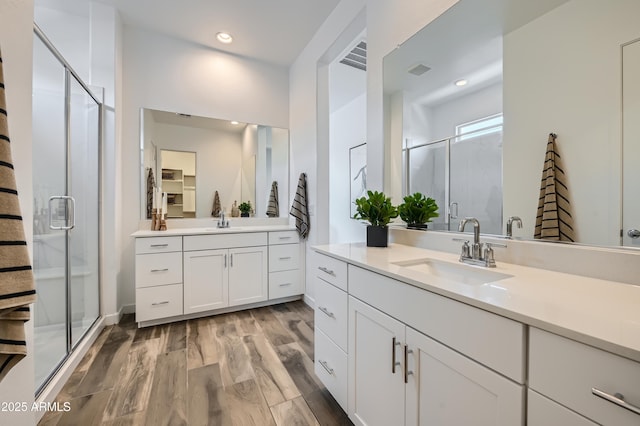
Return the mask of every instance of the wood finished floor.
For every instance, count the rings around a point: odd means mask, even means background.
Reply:
[[[71,402],[70,412],[47,412],[39,425],[244,425],[352,425],[348,417],[313,373],[314,345],[313,310],[301,301],[139,329],[132,315],[127,315],[119,325],[105,327],[55,400],[62,403]]]

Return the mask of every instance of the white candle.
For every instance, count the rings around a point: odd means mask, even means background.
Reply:
[[[154,186],[152,194],[152,208],[155,209],[157,208],[156,193],[156,189]]]
[[[162,196],[162,213],[163,215],[167,214],[167,194],[165,191]]]

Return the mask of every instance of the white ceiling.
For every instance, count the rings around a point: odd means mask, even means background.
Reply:
[[[290,66],[339,2],[338,0],[182,0],[98,0],[99,2],[112,5],[118,9],[125,25],[155,31],[184,40],[235,54],[282,66]],[[218,31],[225,31],[233,34],[234,42],[229,45],[222,44],[214,38]]]

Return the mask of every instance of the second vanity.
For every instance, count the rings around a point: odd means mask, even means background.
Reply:
[[[493,269],[462,265],[454,254],[395,244],[385,249],[369,248],[361,244],[318,246],[312,264],[315,272],[316,316],[315,372],[356,425],[526,425],[639,425],[640,419],[640,287],[504,263]]]
[[[140,326],[145,326],[299,299],[304,292],[301,263],[303,246],[296,231],[288,226],[251,226],[224,228],[189,228],[166,231],[138,231],[134,233],[136,256],[135,276],[136,288],[136,320]]]

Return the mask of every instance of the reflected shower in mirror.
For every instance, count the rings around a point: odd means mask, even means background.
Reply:
[[[640,62],[640,28],[634,18],[640,15],[640,2],[617,0],[603,2],[596,0],[461,0],[383,59],[386,139],[389,148],[385,169],[397,174],[389,178],[385,190],[397,200],[405,193],[420,190],[444,203],[439,228],[455,230],[461,216],[479,217],[483,232],[504,235],[509,216],[521,216],[523,228],[513,230],[514,238],[533,239],[548,133],[557,133],[558,150],[564,162],[577,242],[590,245],[639,247],[640,238],[626,237],[634,229],[640,229],[640,211],[633,198],[625,195],[639,192],[640,181],[633,178],[638,160],[636,120],[621,119],[636,114],[635,105],[640,105],[636,69],[627,65]],[[501,133],[483,135],[483,129],[493,128],[492,117],[501,117]],[[466,128],[480,137],[464,140],[462,127],[483,122],[478,128]]]
[[[150,171],[157,185],[168,194],[169,218],[202,218],[211,217],[219,211],[213,203],[217,192],[220,209],[230,217],[235,210],[233,206],[249,201],[253,208],[253,216],[266,218],[270,192],[273,182],[277,182],[279,200],[287,200],[289,196],[289,130],[262,125],[231,122],[230,121],[148,109],[141,109],[141,218],[147,218],[147,188]],[[280,203],[279,217],[287,217],[286,203]]]

